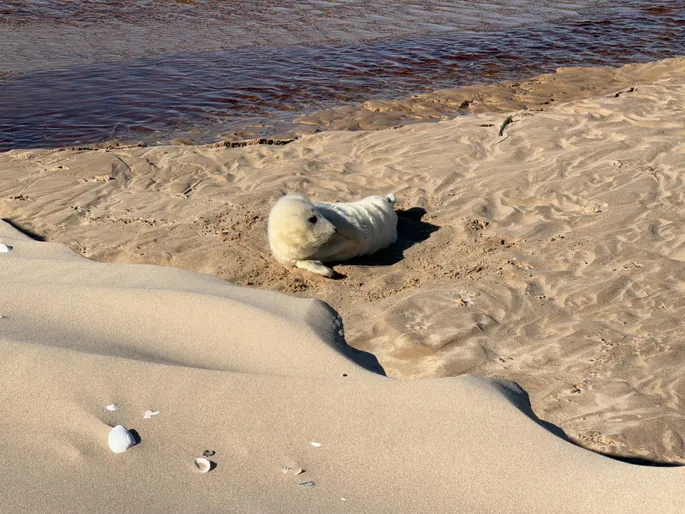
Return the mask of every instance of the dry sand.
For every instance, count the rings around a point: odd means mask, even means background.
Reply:
[[[14,249],[0,255],[2,405],[0,451],[3,512],[321,512],[606,513],[683,512],[685,469],[637,466],[616,461],[574,446],[533,416],[526,395],[513,384],[469,376],[418,381],[399,381],[373,374],[347,358],[373,360],[344,346],[339,318],[321,302],[235,286],[216,278],[167,267],[118,265],[89,261],[60,244],[33,241],[0,221],[0,241]],[[120,423],[137,432],[140,443],[123,454],[112,454],[105,443],[110,427]],[[216,467],[205,476],[194,470],[191,461],[206,450],[213,450]],[[151,419],[143,419],[143,412],[152,408],[161,412]],[[104,408],[112,401],[121,407],[113,413]]]
[[[586,71],[588,75],[621,76],[621,89],[585,91],[580,72],[565,99],[586,99],[546,106],[544,112],[485,113],[382,131],[328,132],[305,137],[285,146],[256,145],[242,148],[200,148],[187,146],[21,151],[0,154],[0,216],[52,242],[64,243],[87,257],[116,263],[152,263],[197,270],[238,283],[323,299],[345,319],[347,342],[374,354],[391,377],[426,379],[467,373],[517,380],[530,393],[534,411],[584,446],[609,453],[685,463],[685,58],[629,67],[621,71]],[[271,204],[284,192],[307,192],[314,200],[353,200],[368,194],[395,192],[400,200],[400,244],[372,259],[335,267],[344,276],[337,281],[287,269],[270,259],[266,240],[266,218]],[[135,396],[149,380],[147,361],[181,364],[168,373],[189,373],[183,366],[269,374],[264,387],[274,398],[288,398],[290,382],[272,376],[294,374],[309,350],[300,353],[289,347],[272,356],[274,342],[261,337],[258,354],[245,353],[233,369],[235,355],[207,349],[213,328],[195,321],[196,332],[163,331],[165,341],[183,337],[188,345],[162,352],[161,336],[153,332],[183,312],[186,300],[161,301],[174,310],[150,320],[123,356],[143,362],[125,397],[137,410],[162,406],[178,411],[177,398],[212,398],[218,406],[217,393],[204,384],[192,392],[185,378],[159,398],[148,392],[144,401]],[[481,382],[468,379],[399,384],[385,380],[378,388],[398,388],[367,405],[407,426],[411,409],[426,409],[428,394],[417,391],[441,390],[430,397],[455,408],[418,416],[433,420],[462,420],[484,397],[460,398]],[[321,365],[313,358],[300,372],[297,416],[318,416],[305,409],[308,394],[354,403],[357,393],[333,393],[310,378]],[[130,313],[133,329],[143,322],[132,307],[148,305],[110,292],[111,306],[81,320],[81,327],[111,314]],[[402,457],[393,473],[416,477],[431,493],[447,502],[422,480],[435,481],[436,465]],[[5,292],[4,309],[19,287],[38,291],[55,270],[43,262]],[[82,352],[103,353],[105,347],[122,344],[108,324],[72,358],[93,359]],[[73,362],[52,357],[45,347],[17,358],[62,362],[60,380],[80,380],[70,370]],[[59,405],[35,420],[31,410],[46,408],[41,402],[23,407],[31,423],[66,415]],[[346,410],[337,421],[367,430],[382,418],[358,419]],[[173,422],[205,429],[218,420],[190,420],[195,410],[188,408]],[[580,481],[540,467],[560,485],[581,491]],[[363,472],[356,483],[352,466],[340,473],[357,489],[365,480],[380,480]],[[43,367],[32,392],[53,391]],[[54,389],[84,409],[80,390]],[[625,484],[606,486],[620,501],[631,496]],[[679,470],[636,470],[630,472],[682,477]],[[42,339],[38,329],[12,332],[12,337]],[[249,473],[240,480],[246,489],[264,486]],[[429,439],[445,447],[447,434],[431,431]],[[512,483],[492,476],[491,491]],[[114,401],[107,394],[91,405],[99,417],[100,403]],[[199,430],[182,429],[189,441],[202,437]],[[502,407],[502,424],[511,427],[514,418]],[[89,392],[107,387],[83,378]],[[406,402],[407,412],[394,412],[393,402]],[[32,303],[49,305],[54,300],[36,295]],[[448,446],[463,452],[465,440],[451,441]],[[59,325],[58,335],[71,332],[71,323]],[[625,465],[596,457],[603,467]],[[369,435],[345,429],[345,438]],[[65,284],[61,302],[74,295]],[[264,430],[276,430],[268,420],[258,425]],[[103,278],[102,287],[112,287],[117,281]],[[665,493],[656,489],[644,495],[656,498]],[[503,444],[521,444],[508,434]],[[7,386],[23,388],[29,378]],[[157,286],[172,288],[176,278]]]

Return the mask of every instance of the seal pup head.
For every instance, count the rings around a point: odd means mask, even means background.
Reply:
[[[270,213],[268,223],[268,235],[270,247],[274,258],[280,262],[292,265],[297,261],[315,258],[317,251],[332,240],[336,233],[336,227],[323,216],[312,202],[304,196],[296,195],[286,195],[277,201]]]

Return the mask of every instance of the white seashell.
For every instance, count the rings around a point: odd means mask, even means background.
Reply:
[[[5,244],[0,244],[0,253],[7,253],[13,250],[13,247]]]
[[[195,458],[194,461],[194,466],[202,473],[206,473],[210,471],[212,466],[212,465],[211,461],[205,458]]]
[[[322,446],[322,443],[318,442],[311,442],[311,444],[313,447],[317,447],[317,448]]]
[[[111,431],[108,437],[108,443],[111,450],[115,453],[122,453],[124,452],[136,444],[136,442],[131,432],[121,425],[116,425]]]
[[[106,408],[108,411],[116,411],[119,409],[119,405],[117,403],[114,403],[107,405]]]
[[[153,416],[160,414],[160,411],[154,410],[147,410],[144,415],[144,419],[149,419]]]
[[[301,468],[295,471],[295,476],[298,476],[304,473],[305,473],[306,470]]]

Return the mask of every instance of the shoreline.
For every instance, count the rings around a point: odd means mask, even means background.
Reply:
[[[475,89],[460,102],[448,94],[411,101],[406,98],[399,110],[383,101],[367,103],[376,112],[350,107],[340,113],[325,113],[319,122],[316,117],[301,119],[316,126],[297,125],[294,120],[317,110],[382,98],[396,98],[459,85],[514,80],[554,71],[557,66],[601,66],[653,60],[685,54],[685,44],[674,36],[683,21],[682,10],[664,8],[656,11],[635,1],[624,7],[616,6],[600,9],[596,17],[588,11],[562,23],[524,25],[495,32],[469,32],[451,31],[429,36],[411,36],[356,43],[262,47],[250,49],[181,53],[28,73],[14,79],[0,79],[5,96],[0,119],[0,148],[40,148],[105,141],[210,143],[225,139],[233,141],[249,138],[281,137],[288,131],[310,132],[324,128],[375,128],[454,116],[467,106],[475,110],[482,94],[501,97],[503,109],[526,104],[525,94],[542,94],[537,87],[529,87],[497,92]],[[74,90],[88,100],[80,104],[74,102]],[[541,98],[537,105],[558,100],[551,93],[548,98]],[[51,62],[60,61],[60,55],[50,54]]]
[[[519,82],[482,87],[486,92],[475,100],[474,86],[395,102],[369,102],[356,114],[349,111],[320,116],[336,128],[337,120],[358,116],[356,124],[378,128],[395,123],[398,115],[435,116],[471,99],[473,114],[435,123],[413,123],[393,130],[324,132],[305,136],[284,146],[253,145],[241,148],[158,146],[90,149],[14,150],[0,154],[0,217],[49,240],[67,245],[88,258],[112,263],[163,264],[210,274],[244,285],[323,299],[343,316],[348,343],[375,354],[391,376],[409,379],[450,376],[466,373],[517,380],[529,392],[537,415],[560,426],[580,444],[606,453],[683,463],[682,450],[675,441],[685,433],[679,422],[680,400],[674,400],[683,384],[673,363],[681,363],[684,350],[678,342],[685,315],[681,221],[684,119],[672,114],[683,107],[685,57],[616,69],[574,69]],[[283,192],[304,192],[319,200],[348,200],[390,190],[398,195],[400,244],[382,257],[335,267],[346,277],[336,282],[287,269],[271,260],[264,232],[268,209]],[[551,95],[558,96],[553,105],[541,103]],[[380,118],[359,123],[366,113]]]
[[[520,80],[508,80],[490,84],[478,84],[441,90],[390,100],[369,100],[362,103],[318,111],[295,119],[291,130],[262,136],[259,129],[250,130],[250,122],[245,121],[246,126],[239,131],[224,134],[221,140],[209,143],[195,144],[189,139],[178,137],[168,142],[139,142],[123,143],[116,139],[97,143],[71,145],[55,148],[61,150],[107,149],[182,145],[195,148],[240,147],[254,145],[284,145],[305,136],[325,131],[371,131],[393,129],[417,123],[446,121],[464,115],[519,111],[542,112],[557,104],[622,92],[642,82],[648,83],[677,76],[679,70],[677,63],[685,58],[681,56],[645,63],[632,63],[617,67],[569,67]]]
[[[300,118],[295,122],[308,125],[317,130],[381,130],[403,126],[408,124],[446,120],[461,115],[517,111],[521,110],[535,112],[544,111],[557,104],[616,93],[641,83],[670,78],[678,75],[672,66],[684,57],[676,57],[648,63],[632,63],[617,67],[571,67],[559,68],[553,73],[547,73],[521,80],[509,80],[491,84],[479,84],[456,88],[445,89],[394,100],[371,100],[358,105],[323,110]]]

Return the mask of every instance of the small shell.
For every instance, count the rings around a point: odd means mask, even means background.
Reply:
[[[160,414],[160,411],[154,410],[147,410],[144,414],[144,419],[149,419],[153,416]]]
[[[119,408],[119,404],[115,403],[114,403],[107,405],[106,408],[109,411],[117,411]]]
[[[203,456],[207,458],[214,456],[216,453],[216,451],[212,450],[206,450],[203,452]]]
[[[309,481],[305,482],[299,483],[299,487],[300,486],[310,487],[315,486],[315,482],[311,481]]]
[[[13,250],[13,247],[5,244],[0,244],[0,253],[7,253]]]
[[[306,470],[301,468],[294,472],[296,477],[297,476],[298,476],[304,473],[305,473]]]
[[[199,457],[201,458],[195,458],[194,461],[194,466],[202,473],[206,473],[210,471],[212,467],[212,465],[211,461],[205,458]]]
[[[322,443],[318,442],[311,442],[311,444],[313,447],[317,447],[317,448],[322,446]]]
[[[136,442],[131,432],[121,425],[116,425],[111,431],[108,437],[108,443],[111,450],[115,453],[122,453],[124,452],[136,444]]]

